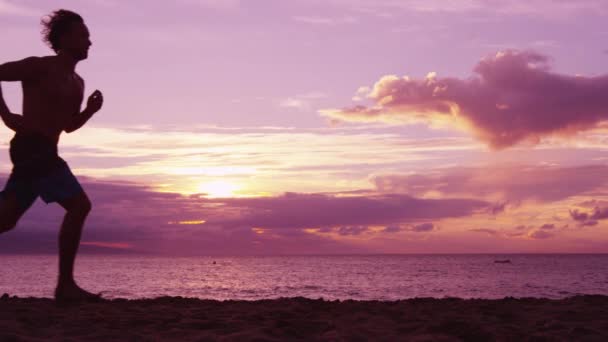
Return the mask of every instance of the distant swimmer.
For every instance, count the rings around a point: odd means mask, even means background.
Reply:
[[[80,242],[83,225],[91,207],[91,202],[66,162],[58,155],[58,143],[62,131],[69,133],[78,130],[103,106],[103,94],[96,89],[88,99],[86,108],[81,111],[85,87],[83,79],[75,72],[76,65],[87,57],[91,43],[88,29],[82,17],[76,13],[64,9],[53,12],[43,20],[44,40],[55,52],[55,56],[33,57],[0,65],[0,82],[21,81],[23,92],[23,102],[22,115],[13,114],[6,105],[0,88],[0,116],[5,125],[16,133],[10,143],[10,157],[13,164],[12,172],[0,196],[0,233],[13,229],[22,216],[39,196],[47,203],[58,202],[66,211],[59,235],[59,274],[54,297],[59,301],[97,300],[100,296],[86,291],[78,286],[73,277],[74,262]]]

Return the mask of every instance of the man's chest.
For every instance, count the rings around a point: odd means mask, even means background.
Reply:
[[[81,79],[75,74],[70,75],[51,73],[38,82],[37,90],[39,97],[44,98],[48,104],[51,104],[62,107],[67,107],[80,106],[83,99],[84,86]]]

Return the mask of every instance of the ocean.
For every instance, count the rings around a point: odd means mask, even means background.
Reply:
[[[551,255],[518,255],[373,255],[305,256],[219,257],[163,257],[112,255],[78,255],[76,269],[76,279],[82,287],[93,292],[102,292],[106,298],[148,298],[162,296],[177,296],[224,300],[235,299],[252,300],[302,296],[309,298],[369,300],[393,300],[421,297],[442,298],[446,297],[477,298],[529,297],[562,298],[582,294],[597,294],[608,295],[608,254],[582,255],[559,254]],[[57,274],[57,257],[48,255],[0,255],[0,292],[23,297],[52,297]]]

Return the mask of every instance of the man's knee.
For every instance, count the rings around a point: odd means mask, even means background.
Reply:
[[[77,201],[73,203],[67,208],[66,208],[68,213],[74,215],[81,217],[85,217],[88,215],[92,208],[92,204],[89,199],[85,196],[82,197],[82,198]]]
[[[91,210],[92,208],[92,204],[88,198],[83,199],[80,203],[78,203],[74,209],[75,213],[83,216],[87,216]]]

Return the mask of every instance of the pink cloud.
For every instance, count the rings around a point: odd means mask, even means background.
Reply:
[[[469,131],[475,136],[493,148],[499,149],[508,147],[524,141],[537,142],[543,137],[551,135],[567,136],[596,127],[598,123],[608,118],[608,75],[589,77],[558,74],[551,70],[548,57],[534,52],[509,50],[480,61],[474,69],[475,75],[469,79],[439,78],[432,73],[424,79],[411,79],[407,77],[385,76],[375,84],[368,97],[374,104],[370,106],[360,105],[339,110],[322,110],[321,114],[338,121],[369,122],[376,121],[405,124],[424,122],[434,125],[448,125]]]

